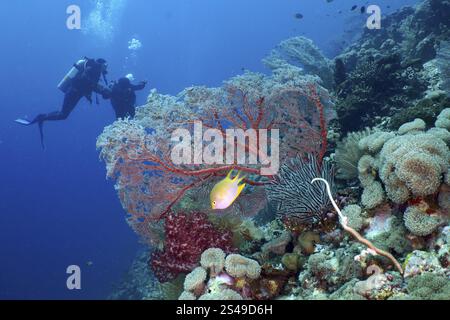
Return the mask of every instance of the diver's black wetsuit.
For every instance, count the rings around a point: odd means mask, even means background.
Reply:
[[[111,99],[111,103],[115,112],[117,119],[122,118],[131,117],[135,117],[135,112],[136,96],[135,91],[141,90],[145,88],[147,82],[142,82],[137,85],[133,85],[128,78],[120,78],[117,82],[113,84],[110,90],[109,94],[103,96]]]
[[[59,111],[55,111],[50,113],[38,115],[30,124],[39,123],[41,126],[44,121],[50,121],[65,120],[70,114],[82,98],[85,97],[92,103],[92,93],[94,92],[105,95],[108,89],[98,84],[103,71],[103,64],[93,60],[89,60],[85,69],[80,72],[80,75],[73,79],[69,89],[65,94],[62,109]]]

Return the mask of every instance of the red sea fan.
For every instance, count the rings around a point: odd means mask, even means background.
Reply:
[[[219,88],[210,89],[201,87],[186,90],[182,96],[177,98],[154,94],[149,97],[149,102],[144,108],[139,108],[135,119],[131,120],[118,121],[106,128],[96,144],[101,150],[101,158],[107,163],[108,177],[116,179],[116,188],[122,204],[128,215],[127,221],[145,243],[155,246],[161,243],[164,231],[162,227],[165,218],[172,213],[176,205],[188,193],[197,193],[198,188],[216,183],[232,169],[242,171],[246,176],[247,185],[263,189],[274,180],[274,176],[261,176],[260,171],[262,164],[242,164],[232,163],[211,165],[203,164],[181,165],[174,164],[170,158],[173,145],[171,134],[175,129],[184,128],[191,132],[194,121],[201,121],[204,127],[218,129],[225,134],[226,128],[267,130],[280,129],[280,165],[299,155],[304,158],[309,154],[314,154],[320,163],[327,149],[327,125],[334,113],[327,91],[319,86],[307,82],[295,85],[279,84],[267,79],[259,86],[245,78],[232,81]],[[258,202],[256,207],[247,207],[244,193],[241,198],[244,204],[238,208],[248,216],[257,214],[266,201]],[[245,150],[249,155],[256,153],[246,145]],[[248,194],[250,201],[255,201],[256,194]],[[197,211],[205,211],[198,207]]]
[[[232,239],[232,235],[230,231],[223,231],[216,228],[209,222],[206,213],[195,212],[197,213],[190,213],[168,214],[165,220],[165,245],[164,250],[153,253],[149,263],[156,276],[160,282],[166,282],[171,280],[181,273],[188,273],[198,266],[202,252],[209,248],[220,248],[227,252],[233,252]]]

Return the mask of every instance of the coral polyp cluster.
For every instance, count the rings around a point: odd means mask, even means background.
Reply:
[[[405,135],[398,136],[386,142],[380,153],[380,177],[386,187],[387,195],[390,199],[396,203],[403,203],[412,196],[425,196],[430,195],[436,192],[442,182],[443,176],[448,171],[449,154],[449,150],[445,142],[441,139],[432,134],[424,133],[419,131],[419,133],[409,133]]]
[[[218,300],[242,300],[244,295],[248,299],[251,294],[250,283],[257,280],[260,276],[261,268],[257,261],[242,256],[238,254],[230,254],[226,256],[225,252],[219,248],[211,248],[204,251],[201,256],[201,267],[198,267],[186,276],[184,283],[184,292],[180,295],[179,300]]]

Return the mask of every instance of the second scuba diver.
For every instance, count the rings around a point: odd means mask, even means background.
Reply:
[[[65,93],[63,104],[61,110],[36,116],[31,122],[23,119],[17,119],[16,122],[23,125],[32,125],[37,123],[39,126],[42,146],[44,147],[43,138],[43,123],[46,121],[52,121],[65,120],[74,109],[83,96],[92,104],[92,94],[93,92],[101,94],[104,98],[108,93],[108,89],[98,83],[103,76],[106,86],[107,62],[103,59],[90,59],[86,57],[74,64],[73,67],[57,87]]]
[[[111,85],[109,93],[104,96],[106,99],[110,98],[112,106],[115,112],[116,119],[129,117],[132,118],[135,116],[136,96],[135,91],[143,90],[146,85],[146,81],[143,81],[136,85],[134,85],[130,82],[133,80],[132,74],[122,78],[115,82]]]

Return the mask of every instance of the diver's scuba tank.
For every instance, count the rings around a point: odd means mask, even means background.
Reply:
[[[70,87],[72,81],[79,73],[83,71],[86,64],[88,60],[86,58],[80,60],[76,63],[73,66],[70,70],[57,86],[62,92],[67,93],[67,92]]]

